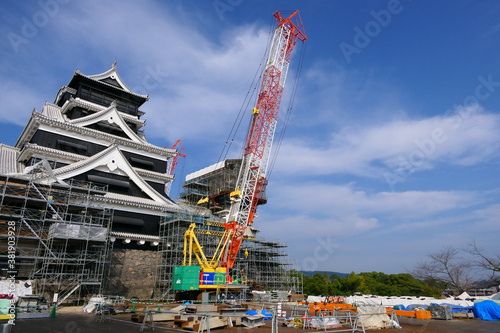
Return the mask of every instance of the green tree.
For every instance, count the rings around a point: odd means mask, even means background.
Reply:
[[[342,279],[334,273],[330,276],[326,273],[317,273],[311,277],[306,275],[303,276],[304,286],[304,293],[311,295],[343,295],[345,296],[357,293],[372,294],[383,296],[430,296],[439,297],[444,284],[436,280],[429,280],[423,281],[417,279],[410,274],[405,273],[399,274],[387,274],[380,272],[365,272],[358,274],[352,273]]]
[[[329,288],[329,281],[328,277],[323,274],[317,273],[312,276],[314,277],[304,276],[304,293],[311,295],[328,295],[329,293],[328,286]]]
[[[351,272],[351,274],[340,280],[341,285],[341,289],[345,295],[351,295],[357,292],[362,293],[370,293],[364,277],[359,275],[357,275],[353,272]]]

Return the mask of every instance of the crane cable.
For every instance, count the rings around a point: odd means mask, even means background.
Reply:
[[[266,175],[266,179],[270,180],[269,179],[275,164],[280,148],[282,144],[285,133],[289,122],[295,99],[298,87],[299,80],[302,72],[304,56],[307,43],[302,43],[302,46],[299,59],[297,70],[294,81],[289,102],[287,109],[285,113],[285,118],[278,137],[278,141],[275,149],[271,157],[268,171]]]
[[[261,80],[264,73],[262,69],[263,65],[267,58],[270,51],[273,36],[274,27],[273,29],[274,21],[272,19],[269,30],[267,46],[259,65],[244,99],[234,122],[219,156],[217,162],[220,162],[226,159],[230,149],[234,141],[246,113],[245,110],[249,109],[250,102],[251,102],[256,91],[260,86],[259,84]]]

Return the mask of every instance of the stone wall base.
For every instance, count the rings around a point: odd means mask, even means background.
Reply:
[[[154,251],[150,251],[131,249],[114,249],[111,255],[111,260],[109,274],[105,280],[104,295],[114,295],[123,296],[127,298],[131,298],[135,297],[141,299],[148,299],[152,297],[154,286],[154,279],[157,268],[160,262],[160,253]]]

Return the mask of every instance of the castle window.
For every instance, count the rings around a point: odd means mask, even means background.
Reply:
[[[96,175],[87,175],[87,179],[92,182],[100,183],[123,188],[130,188],[130,183],[127,181],[120,180]]]
[[[154,163],[151,161],[149,161],[133,157],[130,157],[130,161],[133,166],[144,169],[150,170],[154,170]]]
[[[135,218],[122,216],[116,216],[116,214],[113,218],[113,223],[124,224],[129,225],[140,226],[144,225],[144,220],[139,218]]]
[[[79,154],[83,154],[87,152],[87,146],[68,141],[59,139],[57,141],[57,145],[59,149],[69,152],[71,152]]]

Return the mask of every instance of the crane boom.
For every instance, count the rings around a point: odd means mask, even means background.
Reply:
[[[278,12],[273,13],[277,24],[264,70],[261,84],[256,104],[252,111],[252,117],[243,153],[243,157],[235,191],[231,193],[232,202],[226,219],[225,230],[233,230],[233,236],[227,250],[227,254],[220,265],[230,268],[233,267],[247,228],[253,223],[258,204],[262,198],[267,182],[266,174],[273,141],[292,52],[298,39],[303,41],[307,40],[298,11],[285,18]]]

